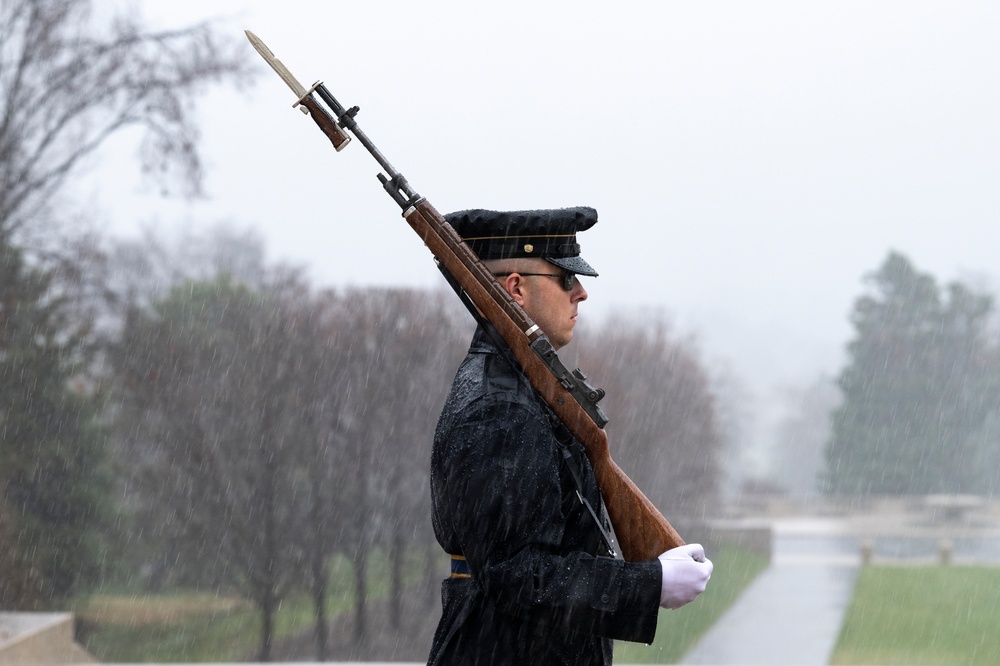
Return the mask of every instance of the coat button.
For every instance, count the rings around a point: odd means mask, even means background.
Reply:
[[[610,602],[610,598],[608,594],[603,594],[601,597],[601,602],[605,604],[607,604]]]

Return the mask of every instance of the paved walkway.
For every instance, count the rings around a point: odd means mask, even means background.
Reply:
[[[980,526],[976,529],[963,529],[960,525],[922,527],[906,516],[877,516],[843,520],[802,518],[773,521],[772,563],[752,584],[681,663],[690,665],[739,666],[821,666],[828,664],[837,640],[861,562],[862,543],[872,548],[876,561],[935,562],[944,541],[954,548],[956,562],[1000,561],[1000,541],[996,525]]]
[[[779,560],[773,563],[750,587],[684,660],[682,664],[802,666],[821,666],[827,664],[837,640],[845,608],[851,597],[857,566],[829,563],[784,563]]]
[[[722,666],[730,665],[819,666],[827,664],[836,644],[844,614],[851,597],[860,559],[857,539],[844,534],[843,527],[834,521],[779,521],[773,524],[773,548],[772,563],[752,584],[713,628],[681,663]]]

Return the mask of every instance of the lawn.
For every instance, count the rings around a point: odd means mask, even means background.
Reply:
[[[937,566],[874,566],[864,568],[860,573],[831,663],[839,665],[852,664],[903,664],[911,666],[966,664],[997,664],[1000,651],[1000,568],[979,566]]]
[[[90,596],[73,609],[83,626],[82,644],[100,662],[121,663],[142,663],[239,662],[247,660],[258,652],[260,637],[260,612],[247,600],[199,592],[179,591],[163,594],[129,593],[100,593]],[[314,606],[306,595],[300,594],[282,601],[275,618],[275,641],[308,629],[313,624]],[[345,612],[352,605],[351,566],[344,558],[338,556],[332,566],[331,594],[326,608],[330,616]],[[371,591],[376,594],[385,594],[385,558],[373,557],[372,578],[381,583]]]
[[[133,663],[237,662],[252,658],[258,647],[260,618],[256,610],[247,601],[208,594],[179,592],[171,594],[97,594],[75,609],[85,628],[84,645],[101,662]],[[708,629],[766,564],[765,559],[739,550],[723,549],[714,555],[715,572],[706,592],[698,600],[677,611],[662,611],[655,644],[648,646],[621,642],[616,645],[616,663],[670,663],[677,660]],[[304,596],[285,600],[277,615],[277,639],[310,629],[313,620],[311,603]],[[342,560],[335,565],[329,611],[330,615],[343,612],[351,607],[350,565]],[[373,580],[381,581],[380,589],[371,589],[373,595],[386,594],[383,558],[375,558],[371,572]]]
[[[76,613],[83,626],[82,642],[87,650],[102,662],[135,663],[160,663],[202,661],[216,661],[223,659],[241,660],[254,651],[259,633],[259,615],[248,602],[235,598],[226,598],[200,593],[178,593],[169,595],[130,595],[100,594],[93,597]]]
[[[765,558],[737,549],[723,548],[712,556],[714,567],[713,576],[705,592],[693,602],[677,610],[661,610],[654,644],[648,646],[634,643],[617,642],[615,646],[615,662],[625,664],[668,664],[677,662],[721,616],[753,580],[768,565]]]

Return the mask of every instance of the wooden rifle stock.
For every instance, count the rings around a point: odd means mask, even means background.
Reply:
[[[345,109],[320,81],[306,91],[260,39],[247,30],[247,36],[260,54],[297,95],[319,127],[338,151],[350,141],[344,130],[352,132],[387,173],[377,175],[385,190],[403,210],[403,216],[447,272],[483,317],[500,335],[531,384],[565,426],[584,447],[593,468],[624,558],[631,561],[649,560],[684,542],[668,522],[610,457],[606,433],[592,415],[600,396],[587,400],[590,413],[578,397],[581,386],[570,378],[557,375],[552,362],[555,355],[544,334],[528,317],[446,220],[430,203],[416,193],[360,129],[354,119],[359,108]],[[330,109],[331,117],[312,95],[313,90]],[[549,355],[549,365],[540,354]]]

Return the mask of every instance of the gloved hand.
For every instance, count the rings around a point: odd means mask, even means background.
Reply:
[[[660,606],[669,609],[676,609],[692,601],[705,590],[713,570],[713,563],[706,558],[703,547],[699,544],[687,544],[667,551],[658,557],[662,570]]]

